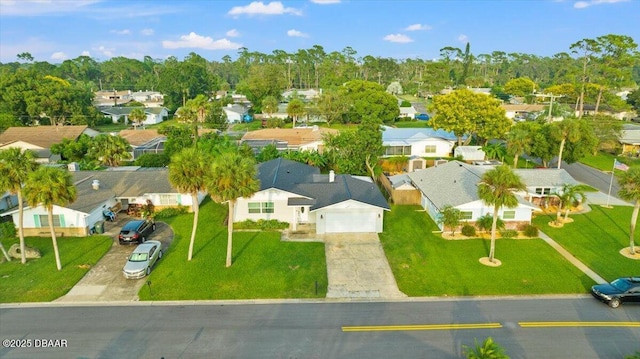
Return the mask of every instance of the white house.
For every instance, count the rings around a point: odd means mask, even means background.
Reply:
[[[228,123],[239,123],[244,121],[246,116],[248,116],[248,111],[246,107],[242,105],[234,104],[228,104],[223,109],[226,114]]]
[[[117,123],[120,118],[123,118],[125,124],[131,122],[129,118],[132,111],[137,108],[139,109],[143,109],[146,116],[146,118],[143,122],[144,125],[149,125],[161,123],[163,121],[168,117],[168,109],[165,107],[102,107],[104,108],[99,108],[100,112],[107,116],[111,117],[113,123]]]
[[[384,156],[399,156],[440,157],[450,157],[453,148],[457,140],[456,136],[453,133],[442,130],[435,130],[431,128],[394,128],[385,126],[382,135],[383,145],[385,148]]]
[[[400,118],[409,117],[407,118],[415,119],[415,117],[417,113],[416,109],[412,106],[408,106],[410,107],[399,107],[400,114],[399,115]]]
[[[140,171],[80,171],[72,172],[77,192],[77,200],[64,207],[54,205],[53,212],[54,229],[58,233],[65,236],[85,236],[90,234],[98,221],[104,220],[103,211],[107,209],[125,210],[131,206],[145,205],[149,199],[157,210],[167,207],[184,206],[192,207],[192,198],[190,194],[181,193],[170,184],[168,178],[168,169],[151,169]],[[25,235],[32,236],[49,236],[47,212],[43,206],[36,207],[25,207],[24,216],[24,225]],[[14,223],[18,224],[18,211],[14,210],[5,214],[12,215]],[[204,199],[205,193],[198,195],[199,203]]]
[[[279,158],[257,165],[260,190],[249,198],[239,198],[235,207],[234,222],[240,222],[246,220],[276,220],[289,223],[293,231],[301,224],[315,226],[316,234],[339,233],[382,232],[384,212],[390,209],[378,187],[368,178],[362,178],[349,175],[321,174],[318,168],[285,159]]]

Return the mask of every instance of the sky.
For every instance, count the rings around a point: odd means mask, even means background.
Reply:
[[[156,60],[174,56],[180,60],[192,52],[212,61],[219,61],[227,55],[236,60],[239,48],[269,54],[276,50],[283,50],[289,53],[319,45],[328,53],[350,47],[357,52],[356,57],[371,55],[375,57],[435,59],[439,57],[441,48],[449,46],[464,49],[468,41],[473,54],[489,54],[494,51],[550,56],[562,52],[570,52],[570,45],[580,40],[610,34],[627,35],[640,43],[640,0],[416,0],[410,1],[328,0],[264,1],[170,0],[0,0],[0,63],[17,61],[17,54],[28,52],[38,61],[57,63],[80,56],[89,56],[101,62],[117,56],[140,59],[147,55]]]

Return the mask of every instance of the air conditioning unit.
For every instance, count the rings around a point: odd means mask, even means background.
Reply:
[[[79,164],[76,162],[72,162],[67,165],[68,171],[72,172],[79,171]]]

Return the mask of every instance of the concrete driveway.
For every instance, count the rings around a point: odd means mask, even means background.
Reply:
[[[134,280],[123,278],[122,269],[130,253],[135,249],[136,245],[119,245],[117,236],[122,226],[132,218],[125,215],[119,214],[116,222],[105,222],[105,234],[113,238],[113,245],[106,255],[65,295],[59,298],[54,302],[90,302],[113,301],[133,301],[138,300],[137,293],[146,282],[146,278]],[[164,251],[169,246],[173,239],[173,233],[170,226],[162,222],[156,222],[156,231],[149,236],[148,240],[160,240]],[[163,265],[161,259],[157,265]]]

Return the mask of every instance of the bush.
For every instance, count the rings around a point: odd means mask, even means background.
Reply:
[[[506,238],[515,238],[518,234],[519,233],[515,230],[501,230],[500,233],[501,237]]]
[[[173,207],[165,208],[155,213],[154,218],[156,219],[163,218],[167,218],[179,215],[188,213],[190,209],[186,206],[180,206],[178,207]]]
[[[538,237],[539,235],[539,230],[537,226],[530,224],[526,224],[528,225],[523,226],[521,230],[526,237],[531,237],[529,238]]]
[[[246,220],[242,222],[234,223],[234,229],[245,229],[266,230],[278,230],[285,229],[289,227],[289,223],[285,222],[281,222],[276,220],[263,220],[261,219],[256,222],[252,220]]]
[[[476,229],[474,226],[467,224],[466,224],[462,227],[461,232],[464,236],[471,237],[476,236]]]
[[[9,221],[7,222],[0,223],[0,238],[15,238],[17,231],[15,226],[13,222]]]
[[[143,167],[164,167],[168,165],[170,161],[169,157],[166,154],[162,153],[157,154],[153,153],[146,153],[139,156],[135,161],[135,165]]]

